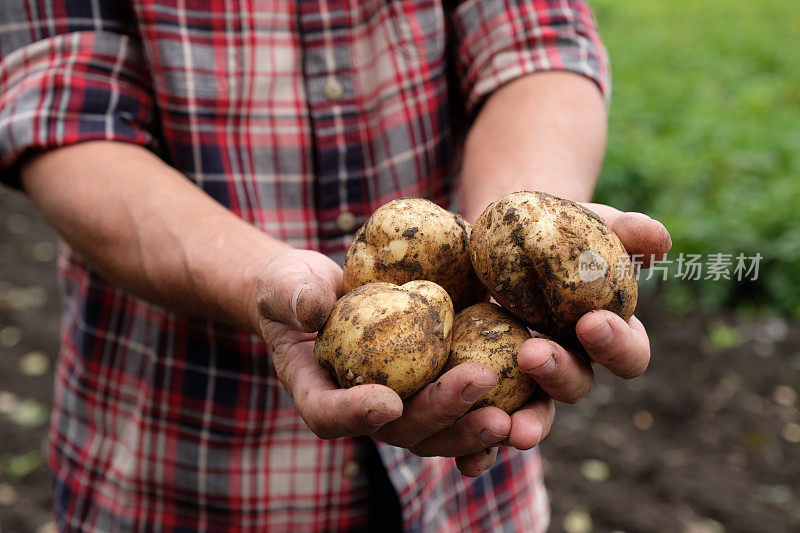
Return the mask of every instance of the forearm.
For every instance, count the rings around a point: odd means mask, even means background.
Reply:
[[[217,203],[179,173],[141,146],[101,141],[85,143],[52,151],[33,158],[22,169],[23,186],[61,236],[96,269],[111,281],[138,296],[177,311],[224,321],[257,333],[255,298],[257,276],[271,258],[289,246],[250,226]]]
[[[577,201],[589,201],[601,166],[606,142],[606,108],[597,86],[587,78],[567,72],[548,72],[526,76],[509,84],[490,96],[478,115],[466,139],[461,179],[461,204],[464,217],[473,222],[488,204],[505,194],[519,190],[539,190]]]

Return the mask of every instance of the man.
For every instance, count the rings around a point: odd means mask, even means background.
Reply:
[[[582,0],[484,0],[442,5],[432,1],[188,0],[7,0],[0,10],[0,153],[4,182],[24,188],[65,240],[58,260],[65,307],[49,452],[54,473],[56,520],[61,530],[128,531],[272,530],[327,531],[400,526],[408,530],[544,530],[549,516],[535,445],[548,433],[554,414],[552,399],[574,403],[592,388],[591,365],[548,339],[532,339],[520,350],[519,363],[546,392],[511,417],[493,407],[467,413],[472,403],[495,385],[495,376],[482,365],[462,365],[443,375],[440,388],[427,388],[404,404],[390,389],[372,384],[341,391],[312,359],[314,333],[343,290],[339,262],[354,232],[379,205],[399,196],[424,196],[447,206],[453,198],[469,221],[494,199],[513,190],[534,189],[588,202],[604,154],[607,65],[591,14]],[[649,358],[647,335],[639,321],[597,311],[580,319],[575,331],[592,360],[627,379],[643,373]],[[633,253],[660,254],[669,249],[669,235],[649,217],[594,205]]]

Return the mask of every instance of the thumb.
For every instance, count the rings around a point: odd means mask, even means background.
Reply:
[[[662,259],[672,246],[671,236],[665,226],[660,222],[642,213],[620,211],[612,207],[600,204],[581,204],[585,207],[598,214],[617,235],[630,255],[639,257],[643,268],[648,267]]]
[[[258,281],[257,302],[259,312],[263,318],[278,321],[305,332],[319,331],[325,324],[337,300],[337,290],[341,285],[341,269],[326,257],[319,255],[324,260],[330,261],[331,265],[325,264],[319,269],[324,278],[314,273],[307,263],[290,257],[285,258],[277,257],[268,264]]]

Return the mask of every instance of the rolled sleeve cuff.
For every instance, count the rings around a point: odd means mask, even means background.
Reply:
[[[610,97],[610,77],[607,53],[598,33],[593,14],[585,2],[572,0],[520,0],[516,1],[498,0],[467,0],[459,5],[454,14],[454,27],[458,44],[458,65],[468,112],[472,113],[487,96],[503,85],[524,75],[537,72],[556,70],[573,72],[587,77],[595,82],[607,102]]]
[[[20,188],[19,163],[28,153],[66,146],[89,140],[112,140],[139,144],[153,148],[154,138],[151,132],[153,109],[149,81],[137,42],[128,36],[109,32],[86,31],[60,35],[39,41],[11,52],[0,61],[0,182]]]

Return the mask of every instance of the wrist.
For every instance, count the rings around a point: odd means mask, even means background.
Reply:
[[[525,169],[505,168],[494,171],[492,180],[482,179],[462,173],[459,195],[459,201],[462,216],[471,223],[475,221],[489,204],[508,194],[519,191],[540,191],[577,202],[589,202],[592,196],[594,184],[594,180],[563,176],[537,175]]]
[[[294,248],[263,233],[263,240],[260,247],[253,249],[252,254],[243,261],[235,276],[237,282],[230,294],[220,294],[220,301],[229,301],[231,321],[236,327],[260,336],[260,315],[257,303],[259,280],[263,279],[269,265],[275,256]],[[223,291],[227,291],[223,284]]]
[[[490,96],[479,113],[466,139],[460,184],[461,200],[465,218],[474,220],[489,203],[511,192],[522,190],[538,190],[575,201],[588,201],[591,197],[595,182],[600,170],[605,146],[606,124],[605,105],[595,85],[588,79],[570,73],[546,72],[522,77],[502,87]]]

